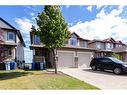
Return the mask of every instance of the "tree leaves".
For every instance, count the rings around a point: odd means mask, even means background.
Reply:
[[[44,11],[41,13],[39,13],[36,19],[37,24],[38,28],[36,30],[34,26],[32,27],[32,31],[39,36],[40,36],[41,40],[42,43],[45,44],[46,47],[50,49],[53,48],[57,48],[62,47],[65,42],[69,37],[70,36],[70,32],[68,31],[68,27],[66,22],[60,10],[60,6],[51,6],[49,5],[44,7]]]

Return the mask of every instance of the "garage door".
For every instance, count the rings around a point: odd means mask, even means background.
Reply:
[[[63,68],[70,67],[74,67],[74,52],[58,52],[58,67],[61,68],[62,67]]]
[[[80,52],[82,53],[78,53],[78,67],[89,67],[90,61],[91,61],[92,53],[93,52]]]

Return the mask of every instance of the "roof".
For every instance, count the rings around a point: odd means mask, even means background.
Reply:
[[[73,34],[77,36],[78,39],[86,41],[90,41],[87,39],[81,38],[77,33],[74,32],[70,34],[73,35]]]
[[[121,41],[117,41],[115,40],[111,37],[103,40],[98,40],[96,39],[89,41],[89,44],[96,42],[108,43],[112,43],[117,44],[126,45]]]
[[[4,19],[0,17],[0,20],[3,21],[5,24],[7,24],[8,26],[12,27],[9,29],[4,27],[0,27],[1,29],[13,30],[13,31],[16,31],[17,34],[24,47],[25,47],[25,43],[19,30],[12,26],[12,25],[7,22]],[[11,28],[13,28],[11,29]]]
[[[121,47],[117,47],[111,50],[114,52],[119,53],[123,52],[127,52],[127,46],[119,46]]]

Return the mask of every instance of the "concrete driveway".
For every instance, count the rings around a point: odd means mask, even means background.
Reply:
[[[87,69],[79,68],[70,68],[66,69],[60,69],[58,70],[66,74],[81,80],[88,83],[96,86],[101,89],[127,89],[127,74],[121,75],[116,75],[112,72],[106,71],[94,71],[90,69],[86,68]]]

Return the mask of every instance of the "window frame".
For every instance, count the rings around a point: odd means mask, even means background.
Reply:
[[[40,40],[40,36],[34,35],[34,44],[39,45],[40,45],[40,41],[41,42]],[[38,38],[39,38],[39,39],[36,39]],[[39,40],[38,42],[37,40]]]
[[[15,33],[13,32],[8,32],[7,35],[7,40],[10,41],[15,41]],[[9,35],[11,35],[9,34],[13,35],[13,39],[11,39]]]
[[[87,41],[83,41],[83,47],[86,48],[88,47],[88,42]]]
[[[78,42],[76,38],[70,38],[70,45],[77,46]]]

